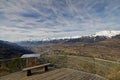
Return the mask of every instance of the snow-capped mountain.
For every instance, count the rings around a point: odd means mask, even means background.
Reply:
[[[110,37],[120,34],[120,31],[115,31],[111,30],[113,31],[103,31],[97,32],[92,36],[105,36]]]
[[[115,36],[117,35],[120,34],[120,31],[110,30],[110,31],[104,30],[104,31],[99,31],[99,32],[97,32],[95,34],[92,34],[92,35],[83,35],[83,36],[80,35],[77,35],[77,36],[71,36],[71,37],[60,37],[60,38],[53,38],[53,39],[51,39],[51,40],[55,40],[55,39],[76,39],[76,38],[86,37],[87,36],[88,37],[89,36],[89,37],[96,37],[96,36],[106,36],[106,37],[110,37],[111,38],[112,36]],[[50,39],[49,39],[50,40]]]
[[[33,44],[35,41],[36,45],[38,43],[44,44],[45,43],[57,43],[58,41],[58,44],[61,40],[62,42],[67,41],[74,40],[74,41],[78,39],[79,41],[83,40],[87,40],[89,43],[89,39],[90,40],[96,41],[95,40],[99,41],[107,39],[120,34],[120,31],[115,31],[111,30],[113,31],[103,31],[97,32],[94,34],[90,35],[86,35],[80,36],[82,35],[73,36],[63,37],[59,37],[55,38],[57,37],[51,38],[44,38],[40,40],[35,40],[21,41],[16,43],[21,43],[21,42],[25,44],[26,43],[30,43],[31,45],[33,41]],[[103,38],[103,36],[104,36],[104,37]]]

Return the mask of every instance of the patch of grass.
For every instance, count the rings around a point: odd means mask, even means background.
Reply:
[[[53,66],[58,67],[56,68],[63,67],[69,68],[73,69],[83,71],[90,73],[98,74],[99,75],[107,78],[111,80],[119,80],[119,76],[118,76],[120,73],[120,64],[117,62],[107,60],[95,58],[87,57],[80,56],[64,55],[54,55],[52,56],[44,56],[44,59],[45,57],[47,61],[53,64]]]

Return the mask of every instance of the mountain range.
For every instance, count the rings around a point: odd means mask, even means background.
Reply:
[[[19,45],[26,47],[30,49],[34,52],[36,53],[52,55],[53,54],[65,54],[72,55],[83,56],[99,58],[111,60],[119,60],[120,52],[119,54],[120,50],[120,34],[117,34],[117,35],[109,37],[110,36],[97,36],[99,35],[93,36],[83,36],[79,38],[62,39],[46,41],[28,41],[20,42]]]
[[[39,45],[53,44],[57,44],[71,42],[83,42],[92,43],[102,41],[113,37],[120,34],[120,31],[99,31],[101,32],[96,32],[95,34],[87,36],[81,36],[67,37],[59,39],[48,39],[37,41],[24,41],[18,42],[16,43],[22,46],[26,46]]]

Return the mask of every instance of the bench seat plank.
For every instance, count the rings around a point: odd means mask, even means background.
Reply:
[[[50,63],[48,63],[44,64],[35,66],[29,67],[22,69],[22,71],[32,70],[33,69],[43,67],[50,65]]]

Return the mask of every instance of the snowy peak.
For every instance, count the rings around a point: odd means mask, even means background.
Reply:
[[[65,37],[58,37],[56,38],[56,37],[53,37],[53,38],[45,38],[41,40],[40,41],[52,41],[52,40],[59,40],[61,39],[64,40],[64,39],[77,39],[77,38],[81,38],[81,37],[96,37],[96,36],[105,36],[111,38],[112,36],[116,36],[117,35],[120,34],[120,31],[115,31],[115,30],[107,31],[107,30],[104,30],[104,31],[99,31],[99,32],[97,32],[95,34],[92,34],[92,35],[83,35],[83,36],[80,35],[77,35],[77,36],[68,36],[67,37],[65,36]],[[39,41],[39,40],[38,41]]]
[[[105,36],[110,37],[120,34],[120,31],[99,31],[101,32],[97,32],[92,36]]]

